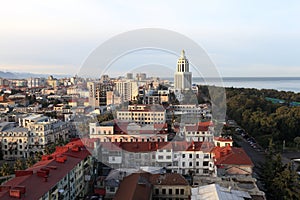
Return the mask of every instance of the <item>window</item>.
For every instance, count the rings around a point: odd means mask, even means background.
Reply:
[[[114,187],[110,187],[109,190],[110,192],[114,192],[115,190],[115,188]]]
[[[189,154],[189,158],[192,158],[192,154]]]
[[[166,194],[166,189],[162,189],[162,194]]]
[[[158,156],[159,161],[160,160],[163,159],[163,156],[159,155],[161,156]]]
[[[199,166],[199,162],[197,160],[196,165],[197,166]]]
[[[189,162],[189,166],[191,167],[193,165],[192,162]]]
[[[182,167],[185,167],[185,162],[182,162]]]
[[[166,156],[166,159],[171,159],[171,156]]]
[[[204,163],[203,161],[203,166],[208,166],[209,162],[205,161]]]
[[[176,189],[175,191],[176,195],[179,195],[179,189]]]
[[[169,189],[169,195],[173,194],[172,193],[172,189]]]
[[[182,154],[182,158],[185,158],[185,154]]]
[[[157,194],[159,194],[159,189],[155,189],[155,194],[159,195]]]
[[[184,189],[180,189],[180,194],[183,195],[184,195]]]

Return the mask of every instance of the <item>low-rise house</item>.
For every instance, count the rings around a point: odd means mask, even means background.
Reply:
[[[149,180],[151,175],[152,174],[146,173],[134,173],[124,178],[119,187],[113,200],[125,200],[123,199],[130,200],[152,200],[152,186]]]
[[[211,185],[201,186],[196,188],[192,188],[191,192],[192,190],[191,200],[220,200],[224,199],[239,200],[243,200],[252,199],[248,192],[236,190],[229,188],[224,188],[217,184],[209,184]]]
[[[176,173],[167,173],[163,174],[151,174],[150,178],[150,182],[153,186],[152,195],[152,200],[169,199],[177,199],[188,200],[190,199],[191,191],[189,184],[185,178],[181,175]]]
[[[256,184],[257,180],[250,175],[231,175],[229,176],[216,177],[212,177],[206,176],[208,177],[200,176],[193,176],[193,180],[194,182],[193,187],[199,187],[206,186],[211,184],[215,184],[227,189],[228,191],[229,189],[247,192],[251,197],[251,199],[260,200],[265,200],[265,193],[259,190],[259,189]],[[198,193],[197,188],[195,193],[195,191],[193,192],[192,190],[192,193],[197,195]]]
[[[231,175],[251,175],[253,170],[253,166],[254,166],[251,160],[244,150],[242,148],[232,147],[230,146],[220,147],[216,146],[212,151],[214,155],[215,164],[217,171],[218,176]]]
[[[191,192],[190,187],[186,179],[182,175],[178,174],[171,173],[157,174],[152,174],[145,172],[141,171],[140,173],[134,173],[124,178],[121,182],[114,198],[114,200],[121,200],[125,199],[128,200],[134,200],[138,199],[141,200],[146,199],[144,200],[174,199],[178,199],[187,200],[190,198]]]

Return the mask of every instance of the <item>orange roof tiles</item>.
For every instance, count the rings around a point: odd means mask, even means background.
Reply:
[[[80,162],[84,159],[90,155],[90,152],[85,148],[80,140],[78,140],[69,143],[63,148],[56,152],[51,155],[52,159],[47,160],[43,160],[37,163],[24,171],[31,171],[34,173],[31,175],[26,175],[22,176],[22,173],[18,173],[21,175],[18,177],[16,177],[5,183],[4,186],[11,186],[11,188],[19,186],[25,186],[26,194],[21,196],[22,199],[26,199],[30,200],[35,199],[39,199],[54,186],[64,177]],[[0,199],[12,199],[9,194],[9,191],[5,192],[0,192]],[[46,179],[37,175],[37,172],[41,173],[41,172],[46,170],[49,175]],[[55,157],[60,157],[58,156],[62,156],[66,158],[66,162],[56,162]],[[80,146],[80,151],[72,151],[72,147],[76,146]]]
[[[149,182],[150,173],[134,173],[124,178],[119,187],[113,200],[141,200],[150,200],[151,196],[151,191],[152,187],[150,183]]]
[[[125,150],[125,151],[138,153],[139,152],[149,152],[156,151],[160,149],[169,149],[175,151],[197,151],[210,152],[211,150],[214,146],[214,144],[209,142],[191,142],[181,141],[177,141],[175,142],[122,142],[111,142],[113,143],[107,142],[101,142],[102,147],[105,149],[112,151],[118,151]]]
[[[154,185],[173,185],[171,186],[180,185],[189,185],[189,184],[185,178],[180,174],[174,173],[167,173],[165,174],[151,174],[150,179],[150,183]]]
[[[231,139],[226,138],[222,137],[214,137],[214,140],[218,141],[227,142],[233,142],[233,140]]]
[[[185,127],[186,131],[208,131],[208,126],[200,126],[196,125],[194,126],[187,126]]]
[[[218,165],[248,165],[253,166],[253,164],[251,160],[244,150],[241,148],[227,146],[225,147],[215,147],[212,152],[215,153],[215,164]]]

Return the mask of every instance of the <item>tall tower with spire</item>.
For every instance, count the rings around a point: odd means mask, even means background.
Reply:
[[[180,90],[184,90],[191,89],[192,78],[192,74],[193,73],[189,72],[189,64],[188,60],[185,55],[185,51],[183,49],[181,52],[181,55],[177,62],[177,66],[176,71],[174,77],[174,88]]]

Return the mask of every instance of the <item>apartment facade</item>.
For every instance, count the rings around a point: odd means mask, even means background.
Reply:
[[[127,110],[118,110],[117,113],[117,119],[121,121],[128,122],[132,122],[140,124],[164,124],[166,121],[166,111],[162,106],[156,105],[151,106],[149,105],[142,104],[140,105],[129,105]]]
[[[89,182],[91,179],[93,172],[93,160],[89,152],[80,140],[77,140],[69,143],[66,145],[57,149],[52,155],[46,155],[42,157],[42,161],[38,162],[32,167],[25,170],[20,170],[15,172],[15,178],[14,178],[0,186],[1,191],[0,194],[0,199],[7,199],[18,198],[31,200],[34,199],[46,200],[67,199],[73,199],[84,198],[89,190]],[[22,183],[20,183],[19,179],[22,179]]]
[[[26,158],[34,155],[38,152],[44,153],[45,147],[56,142],[57,140],[66,141],[69,136],[69,127],[68,123],[57,120],[41,117],[37,118],[34,121],[33,118],[26,118],[20,119],[20,124],[23,124],[25,126],[19,126],[15,124],[11,126],[4,128],[0,131],[0,136],[2,148],[3,158],[7,159]]]

